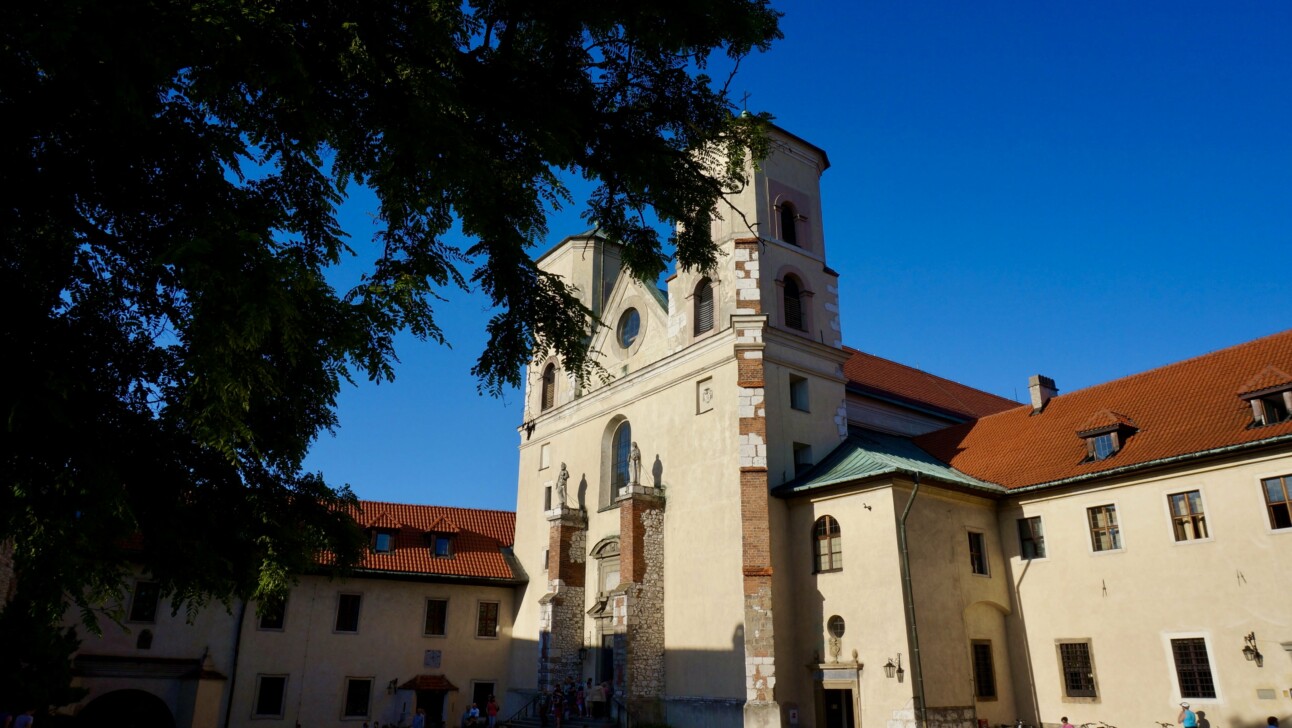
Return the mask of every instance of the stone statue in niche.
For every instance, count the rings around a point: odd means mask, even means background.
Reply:
[[[841,642],[840,638],[831,636],[828,642],[830,655],[831,653],[832,662],[838,662],[838,657],[841,650]]]
[[[565,508],[567,500],[567,487],[569,475],[565,462],[561,463],[561,469],[556,482],[554,491],[555,497],[555,508]]]
[[[641,453],[637,444],[634,440],[631,445],[629,461],[630,467],[630,486],[640,486],[641,462]]]

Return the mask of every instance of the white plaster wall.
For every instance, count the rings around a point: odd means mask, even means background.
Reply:
[[[1065,715],[1075,723],[1102,720],[1125,726],[1173,720],[1180,702],[1169,644],[1171,636],[1205,636],[1218,693],[1217,700],[1188,699],[1215,726],[1263,725],[1267,715],[1292,715],[1292,654],[1279,644],[1292,641],[1292,529],[1271,531],[1261,488],[1261,478],[1292,473],[1292,455],[1285,452],[1178,469],[1099,487],[1021,494],[1002,507],[999,525],[1021,609],[1008,624],[1019,649],[1016,658],[1021,708],[1031,708],[1046,723]],[[1099,695],[1096,702],[1064,699],[1056,641],[1090,639]],[[1166,496],[1194,489],[1201,491],[1211,539],[1203,541],[1174,542]],[[1125,549],[1095,554],[1091,549],[1085,509],[1109,503],[1116,504]],[[1040,515],[1045,529],[1047,558],[1028,562],[1018,558],[1017,518]],[[1243,636],[1253,631],[1265,660],[1262,668],[1242,656]],[[1273,699],[1259,698],[1258,690],[1272,691]]]

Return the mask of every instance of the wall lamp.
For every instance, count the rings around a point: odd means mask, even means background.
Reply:
[[[386,687],[388,695],[394,695],[397,689],[398,679],[396,678],[390,680]]]
[[[896,677],[900,683],[904,681],[905,670],[901,666],[901,653],[897,653],[896,663],[890,658],[883,667],[886,677],[891,678]]]
[[[1256,645],[1256,639],[1253,632],[1250,633],[1244,637],[1245,646],[1242,650],[1246,660],[1255,662],[1259,668],[1263,666],[1263,656]]]

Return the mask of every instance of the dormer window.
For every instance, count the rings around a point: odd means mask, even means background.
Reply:
[[[1238,396],[1249,404],[1252,414],[1252,421],[1250,428],[1278,424],[1289,420],[1292,413],[1292,376],[1275,366],[1267,366],[1264,370],[1248,381]]]
[[[432,555],[437,558],[451,558],[453,554],[452,545],[452,537],[448,534],[432,534]]]
[[[372,544],[373,552],[387,554],[393,552],[395,547],[395,534],[391,531],[383,530],[379,530],[374,532]]]
[[[1077,434],[1086,442],[1087,454],[1084,462],[1092,462],[1105,460],[1121,450],[1129,436],[1138,429],[1129,418],[1109,410],[1103,410],[1095,415]]]

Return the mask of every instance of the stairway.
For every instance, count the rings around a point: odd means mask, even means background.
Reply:
[[[576,718],[561,721],[561,728],[602,728],[615,725],[615,721],[610,718]],[[539,728],[543,725],[537,717],[520,717],[499,725],[511,728]],[[547,728],[555,728],[555,721],[550,718],[546,724]]]

